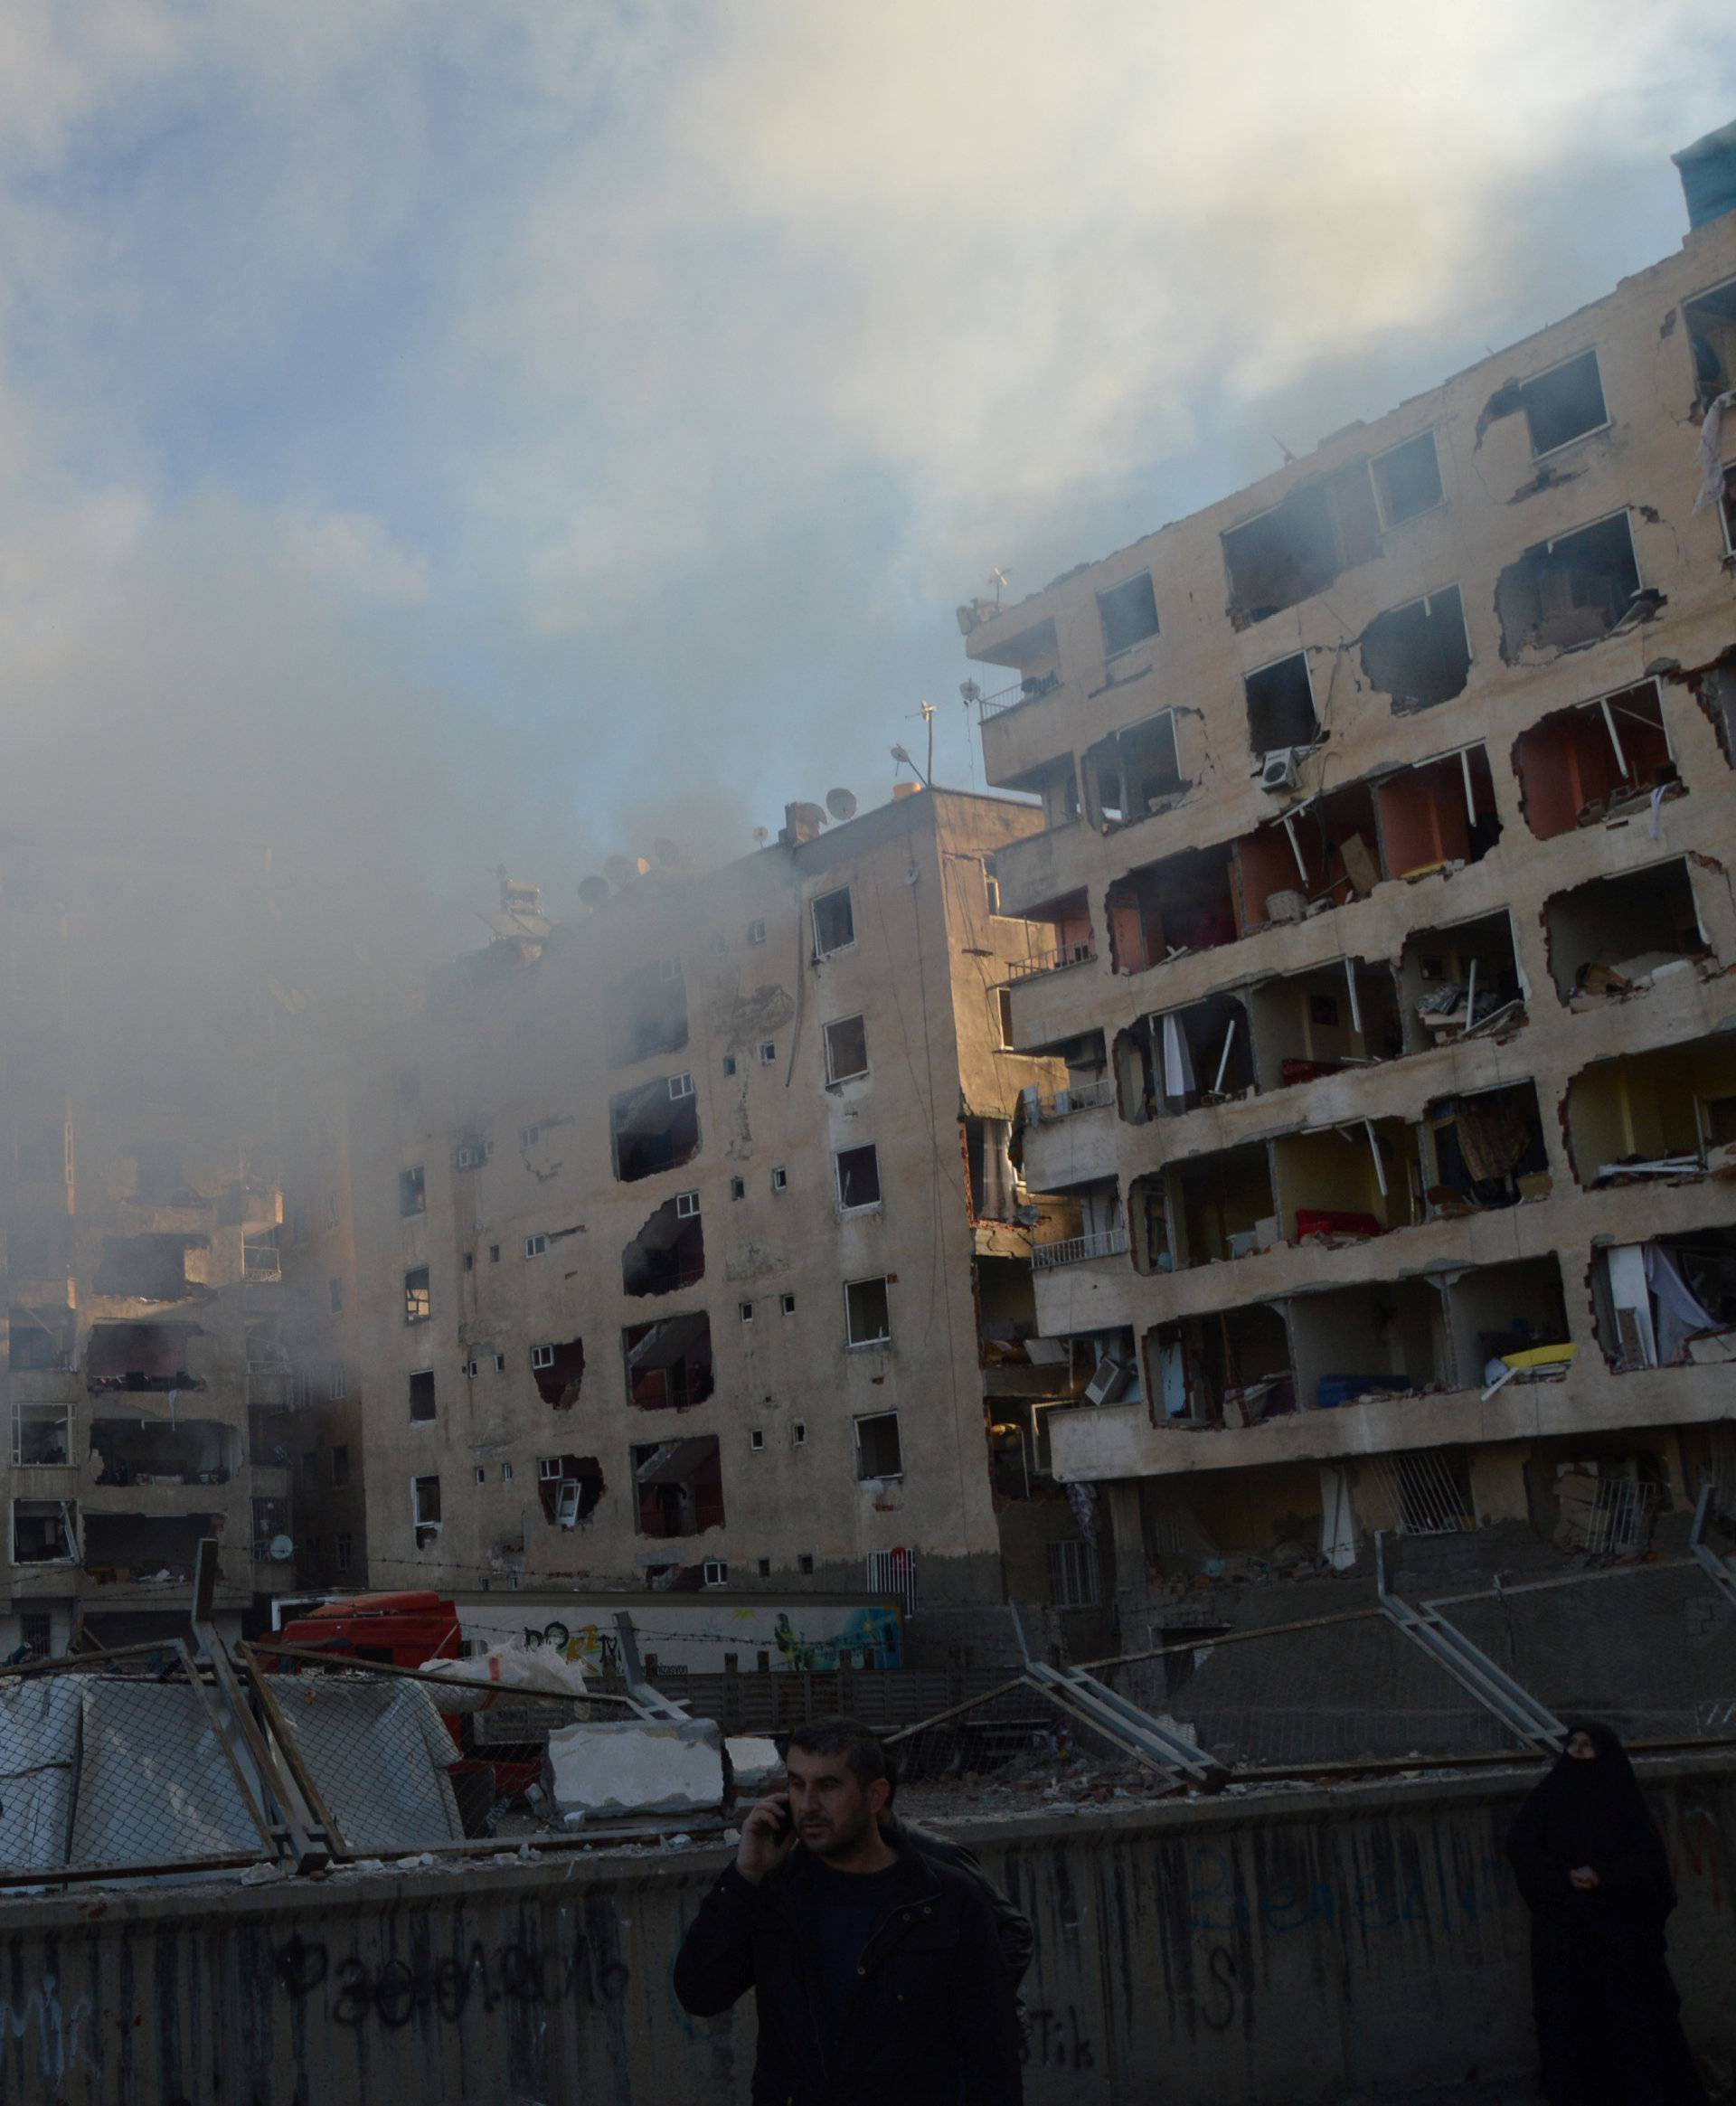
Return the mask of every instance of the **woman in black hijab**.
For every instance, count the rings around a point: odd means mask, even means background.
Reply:
[[[1631,1764],[1614,1731],[1601,1724],[1575,1722],[1555,1767],[1528,1798],[1508,1837],[1508,1854],[1532,1917],[1532,1975],[1543,2094],[1552,2106],[1704,2106],[1705,2096],[1679,2023],[1679,2000],[1667,1968],[1664,1924],[1676,1900],[1662,1840],[1644,1805]]]

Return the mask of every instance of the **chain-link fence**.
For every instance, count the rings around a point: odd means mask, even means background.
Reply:
[[[1221,1776],[1305,1775],[1498,1761],[1537,1746],[1536,1710],[1561,1721],[1585,1715],[1608,1719],[1631,1745],[1676,1746],[1736,1742],[1736,1606],[1696,1562],[1679,1560],[1582,1570],[1569,1577],[1410,1604],[1421,1636],[1408,1631],[1403,1603],[1389,1613],[1378,1601],[1314,1618],[1260,1628],[1203,1626],[1197,1634],[1088,1665],[1092,1683],[1136,1707],[1156,1730],[1140,1774],[1148,1787],[1191,1778],[1187,1767],[1162,1760],[1165,1735]],[[1014,1781],[1059,1756],[1138,1763],[1139,1719],[1120,1733],[1092,1699],[1025,1676],[981,1701],[957,1705],[892,1737],[905,1775],[926,1783]]]
[[[173,1873],[245,1865],[275,1854],[269,1796],[250,1752],[225,1718],[218,1694],[183,1646],[166,1644],[111,1653],[95,1666],[84,1658],[14,1669],[0,1679],[0,1886],[54,1883],[68,1877]]]

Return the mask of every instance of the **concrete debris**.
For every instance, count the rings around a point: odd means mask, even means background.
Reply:
[[[783,1774],[784,1763],[774,1741],[758,1736],[730,1736],[725,1742],[735,1799],[741,1801],[759,1797]]]
[[[550,1735],[542,1786],[559,1817],[717,1811],[723,1801],[722,1742],[715,1722],[695,1720],[678,1723],[583,1724],[561,1728]]]

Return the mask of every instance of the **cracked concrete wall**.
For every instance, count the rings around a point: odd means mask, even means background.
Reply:
[[[1024,1082],[1052,1086],[1064,1069],[1002,1050],[995,990],[1026,944],[1025,926],[991,912],[983,861],[1040,824],[1040,814],[1007,800],[934,791],[902,798],[792,848],[772,848],[703,877],[661,873],[638,880],[583,921],[558,926],[537,963],[453,986],[368,1058],[354,1107],[361,1378],[368,1401],[369,1579],[374,1586],[642,1585],[647,1565],[726,1561],[731,1588],[864,1587],[867,1552],[911,1548],[924,1603],[1003,1598],[983,1424],[984,1392],[972,1288],[973,1239],[960,1146],[961,1116],[1010,1119]],[[637,1533],[631,1447],[712,1434],[720,1439],[724,1522],[693,1535],[657,1539]],[[634,1409],[622,1375],[621,1331],[661,1316],[702,1311],[710,1317],[715,1393],[681,1413]],[[687,1164],[624,1185],[611,1172],[609,1100],[623,1090],[690,1074],[703,1145]],[[677,965],[686,987],[692,1037],[681,1053],[607,1069],[606,1021],[591,992],[657,959]],[[705,1244],[704,1279],[662,1295],[626,1295],[620,1254],[661,1203],[696,1193]],[[549,1527],[538,1502],[538,1459],[574,1449],[598,1458],[608,1489],[574,1530]],[[586,1346],[583,1393],[558,1417],[536,1393],[530,1347],[577,1337]],[[857,1482],[852,1421],[891,1409],[899,1412],[903,1479]],[[887,1278],[892,1344],[846,1350],[844,1283]],[[835,1154],[872,1142],[879,1152],[881,1204],[844,1214],[836,1200]],[[827,1083],[823,1025],[855,1013],[865,1016],[868,1072]],[[854,942],[816,960],[811,902],[844,884],[851,892]],[[410,1482],[428,1472],[441,1477],[442,1531],[424,1550],[412,1543]],[[401,1273],[411,1262],[430,1268],[433,1317],[412,1330],[401,1322]],[[561,1120],[547,1176],[515,1145],[521,1125]],[[408,1421],[406,1379],[419,1366],[436,1372],[436,1419]],[[399,1174],[422,1165],[427,1211],[400,1218]],[[420,1081],[413,1101],[391,1084],[411,1065]],[[460,1146],[487,1159],[458,1169]]]
[[[1244,1431],[1176,1433],[1127,1405],[1054,1421],[1054,1450],[1065,1471],[1100,1481],[1448,1442],[1513,1441],[1541,1432],[1711,1420],[1729,1411],[1721,1369],[1684,1367],[1613,1376],[1595,1346],[1586,1273],[1594,1244],[1736,1221],[1736,1193],[1717,1183],[1585,1193],[1575,1185],[1557,1114],[1572,1075],[1621,1052],[1736,1030],[1736,897],[1726,867],[1736,828],[1736,776],[1699,694],[1736,637],[1731,559],[1715,510],[1698,513],[1694,380],[1684,331],[1670,326],[1685,297],[1736,277],[1736,218],[1724,217],[1600,301],[1382,417],[1327,439],[1313,457],[988,617],[967,638],[972,657],[1015,665],[1019,637],[1046,622],[1058,638],[1053,690],[983,724],[988,779],[1009,786],[1177,700],[1188,704],[1190,794],[1171,810],[1106,831],[1080,821],[1035,837],[1005,858],[1007,906],[1022,911],[1078,889],[1090,899],[1097,958],[1016,983],[1010,992],[1014,1043],[1036,1051],[1094,1027],[1110,1043],[1149,1015],[1349,959],[1397,961],[1416,934],[1509,911],[1529,1009],[1523,1028],[1427,1047],[1373,1066],[1113,1130],[1121,1190],[1175,1162],[1343,1119],[1418,1119],[1431,1100],[1536,1079],[1552,1187],[1547,1197],[1489,1214],[1401,1229],[1353,1250],[1279,1248],[1175,1273],[1137,1276],[1129,1258],[1095,1260],[1039,1279],[1044,1317],[1063,1331],[1110,1308],[1139,1328],[1262,1300],[1561,1252],[1576,1363],[1564,1384],[1506,1391],[1297,1415]],[[1377,884],[1370,894],[1293,925],[1269,925],[1231,944],[1118,973],[1110,955],[1109,897],[1135,868],[1240,838],[1306,798],[1430,762],[1474,743],[1485,751],[1500,837],[1475,864]],[[1429,429],[1435,432],[1444,501],[1383,534],[1378,552],[1340,572],[1326,591],[1241,629],[1226,617],[1222,532],[1297,488]],[[1514,743],[1547,714],[1618,693],[1656,678],[1684,794],[1659,808],[1536,840],[1524,819]],[[1549,971],[1545,902],[1575,885],[1689,856],[1695,902],[1716,967],[1671,976],[1635,999],[1576,1015],[1558,995]],[[1503,660],[1495,581],[1531,548],[1626,510],[1646,602],[1642,619],[1571,647]],[[1390,610],[1451,585],[1460,591],[1473,661],[1463,693],[1410,713],[1369,684],[1359,653],[1371,627]],[[1291,798],[1261,791],[1248,762],[1244,676],[1297,650],[1307,654],[1325,736]],[[1534,461],[1515,383],[1595,345],[1609,422]],[[1152,571],[1161,628],[1127,672],[1105,665],[1094,594],[1139,562]]]

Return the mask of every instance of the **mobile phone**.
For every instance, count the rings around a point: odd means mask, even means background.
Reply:
[[[787,1799],[778,1818],[774,1838],[780,1844],[787,1840],[794,1830],[795,1821]]]

